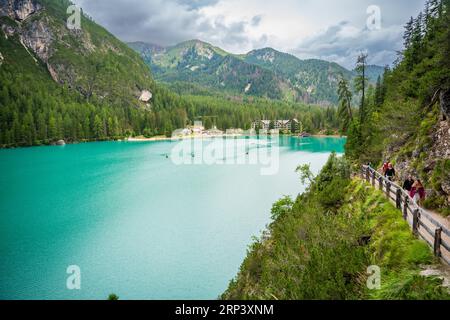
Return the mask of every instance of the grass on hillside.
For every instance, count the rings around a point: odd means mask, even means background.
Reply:
[[[441,286],[442,281],[436,278],[420,276],[421,266],[435,262],[432,252],[425,242],[415,239],[401,213],[385,199],[383,195],[364,182],[350,179],[347,162],[333,155],[319,176],[315,178],[307,193],[302,195],[294,202],[286,197],[275,204],[272,211],[274,220],[260,238],[250,247],[246,258],[236,279],[232,280],[222,299],[284,299],[291,300],[314,299],[336,300],[361,299],[450,299],[449,293]],[[368,274],[368,266],[378,266],[381,271],[381,288],[377,290],[369,290],[367,286]]]

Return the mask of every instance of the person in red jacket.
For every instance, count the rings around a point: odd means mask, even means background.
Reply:
[[[424,187],[420,179],[417,179],[413,185],[411,190],[410,193],[411,198],[413,198],[414,202],[418,203],[423,201],[426,197],[426,192]]]
[[[386,173],[389,168],[390,164],[391,165],[389,161],[387,161],[383,164],[382,169],[382,175],[385,176],[386,176]]]

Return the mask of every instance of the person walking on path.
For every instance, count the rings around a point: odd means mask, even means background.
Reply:
[[[382,175],[385,176],[386,176],[386,173],[389,168],[390,163],[391,162],[388,161],[384,162],[384,163],[381,170],[382,170]]]
[[[403,185],[403,189],[409,192],[410,192],[415,181],[410,174],[406,180],[405,180]]]
[[[419,203],[423,202],[424,199],[425,201],[426,194],[425,189],[420,179],[417,179],[412,186],[410,193],[410,197],[414,200],[415,203]]]
[[[385,177],[390,181],[393,181],[395,179],[396,173],[396,172],[392,164],[389,163],[388,166],[388,168],[385,173]]]

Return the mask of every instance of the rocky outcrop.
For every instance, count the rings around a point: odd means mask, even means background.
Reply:
[[[1,28],[4,35],[6,39],[7,39],[12,36],[16,33],[16,28],[9,25],[1,25],[0,23],[0,28]]]
[[[447,90],[442,90],[440,94],[440,103],[441,111],[444,117],[444,120],[450,121],[450,89],[445,89]]]
[[[2,54],[1,53],[0,51],[0,67],[3,63],[4,59]]]
[[[430,158],[439,159],[450,159],[450,124],[445,121],[441,121],[438,125],[436,130],[432,137],[433,144],[428,154]]]
[[[43,61],[47,63],[51,55],[51,45],[53,40],[52,33],[47,25],[49,25],[48,18],[41,18],[43,19],[36,20],[29,24],[26,29],[24,29],[21,35],[22,42],[29,48]]]
[[[47,62],[50,56],[50,48],[52,41],[52,34],[49,27],[50,24],[47,16],[33,21],[20,23],[15,26],[8,24],[2,24],[0,26],[6,38],[13,36],[15,34],[19,34],[21,43],[36,54],[41,59],[45,62]],[[0,0],[0,16],[7,16],[15,20],[20,22],[25,20],[32,15],[43,9],[43,8],[39,3],[34,0]]]
[[[141,95],[139,99],[141,101],[146,103],[150,101],[152,98],[152,94],[151,92],[147,90],[143,90],[141,93]]]
[[[54,69],[51,65],[47,63],[47,68],[52,78],[55,82],[59,82],[58,75]]]
[[[431,180],[432,176],[435,175],[436,169],[442,166],[442,161],[450,160],[450,121],[439,121],[434,127],[432,131],[428,137],[429,141],[426,145],[421,145],[420,138],[414,142],[415,147],[410,156],[402,156],[396,159],[395,168],[402,182],[408,175],[412,175],[416,177],[420,177],[425,183],[427,190],[427,197],[438,197],[446,199],[444,206],[450,206],[450,176],[448,171],[441,173],[445,176],[440,176],[440,187],[437,189],[431,189],[433,186]],[[399,148],[392,149],[388,149],[384,156],[385,159],[395,159]]]
[[[8,16],[12,19],[22,21],[28,18],[28,17],[42,9],[42,7],[39,3],[34,0],[0,0],[0,16]]]

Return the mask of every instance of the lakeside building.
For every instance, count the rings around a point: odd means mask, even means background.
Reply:
[[[252,125],[252,129],[255,130],[258,128],[262,131],[264,132],[268,132],[272,129],[272,130],[287,131],[294,132],[298,131],[300,126],[300,122],[296,119],[292,119],[290,120],[277,120],[273,121],[269,120],[258,120],[253,122]],[[273,124],[273,129],[272,127],[271,129],[271,124]]]
[[[211,137],[217,136],[221,136],[225,133],[221,130],[220,130],[215,126],[211,129],[207,130],[202,133],[207,136],[213,136]]]
[[[271,121],[269,120],[257,120],[259,121],[254,121],[252,124],[252,129],[255,130],[258,128],[261,130],[267,130],[267,132],[270,128]]]
[[[193,135],[202,135],[205,130],[205,126],[204,128],[202,121],[195,121],[193,126],[187,128],[191,130]]]

